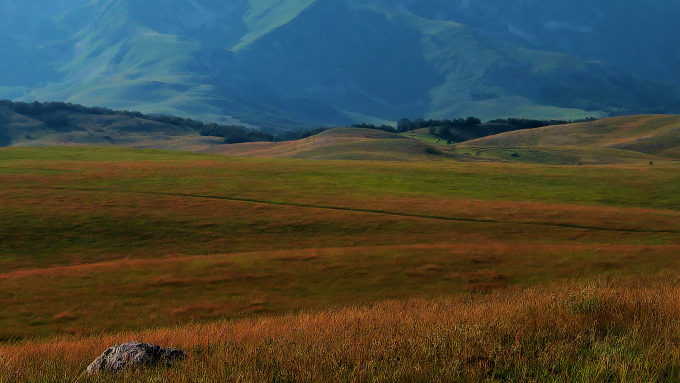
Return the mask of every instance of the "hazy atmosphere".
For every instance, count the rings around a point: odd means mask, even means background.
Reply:
[[[66,0],[37,4],[31,1],[3,0],[0,4],[0,97],[17,100],[58,101],[191,117],[208,122],[236,123],[276,130],[322,125],[341,125],[355,122],[394,121],[400,118],[453,118],[471,115],[485,119],[513,117],[567,119],[638,113],[666,113],[679,111],[680,24],[676,22],[680,4],[674,1],[652,0],[644,3],[610,0],[587,1],[427,0],[364,1],[342,0],[231,1],[197,0]]]

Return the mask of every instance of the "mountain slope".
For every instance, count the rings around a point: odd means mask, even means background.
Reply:
[[[619,57],[609,51],[599,56],[557,44],[555,34],[538,31],[571,29],[547,16],[564,8],[554,0],[540,6],[535,1],[484,2],[488,9],[467,1],[431,2],[399,0],[389,3],[378,0],[237,0],[227,3],[215,0],[170,1],[152,0],[79,0],[54,2],[29,22],[30,6],[16,0],[5,0],[0,18],[0,44],[7,53],[0,60],[0,97],[52,100],[193,117],[209,121],[246,124],[269,130],[294,130],[317,125],[342,125],[357,121],[394,121],[401,117],[448,118],[475,115],[485,119],[499,117],[569,118],[643,112],[675,112],[680,110],[680,98],[673,75],[651,76],[634,65],[621,70],[619,61],[608,63],[600,59]],[[639,7],[618,4],[612,16],[583,22],[585,31],[596,23],[620,26],[612,17],[619,14],[627,15]],[[653,0],[655,7],[639,11],[647,18],[664,12],[675,14],[676,6]],[[676,59],[660,53],[658,57],[646,57],[659,74]],[[675,41],[674,26],[655,26],[656,41]],[[544,39],[521,39],[518,31],[531,29]],[[603,32],[604,38],[589,45],[605,49],[612,36]],[[575,13],[561,12],[565,18],[578,18]]]
[[[568,2],[531,0],[516,1],[500,0],[408,0],[401,2],[409,11],[431,19],[454,19],[480,32],[525,48],[546,51],[562,52],[581,59],[606,61],[634,75],[680,86],[680,74],[676,69],[680,64],[680,57],[676,53],[680,45],[676,38],[680,33],[680,25],[676,22],[680,12],[680,2],[653,0],[646,2],[644,6],[639,3],[615,0],[573,0]]]

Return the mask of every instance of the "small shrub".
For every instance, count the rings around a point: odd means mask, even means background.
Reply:
[[[44,123],[46,127],[56,129],[58,130],[64,128],[69,127],[71,123],[69,118],[67,114],[63,113],[58,113],[53,115],[52,115],[45,118]]]
[[[443,153],[435,148],[429,146],[425,148],[425,153],[432,155],[440,155]]]

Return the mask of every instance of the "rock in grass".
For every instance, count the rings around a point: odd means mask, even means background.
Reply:
[[[157,345],[138,342],[130,342],[111,347],[88,366],[86,371],[88,375],[93,375],[105,371],[114,372],[129,368],[134,368],[151,367],[159,365],[164,365],[169,366],[174,362],[185,358],[185,353],[181,350],[170,348],[163,348]]]

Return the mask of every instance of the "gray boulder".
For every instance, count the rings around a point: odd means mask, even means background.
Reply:
[[[93,375],[103,371],[114,372],[129,368],[137,368],[152,367],[158,365],[164,365],[169,366],[174,362],[185,358],[186,354],[181,350],[170,348],[163,348],[157,345],[138,342],[130,342],[111,347],[88,366],[86,371],[88,375]]]

